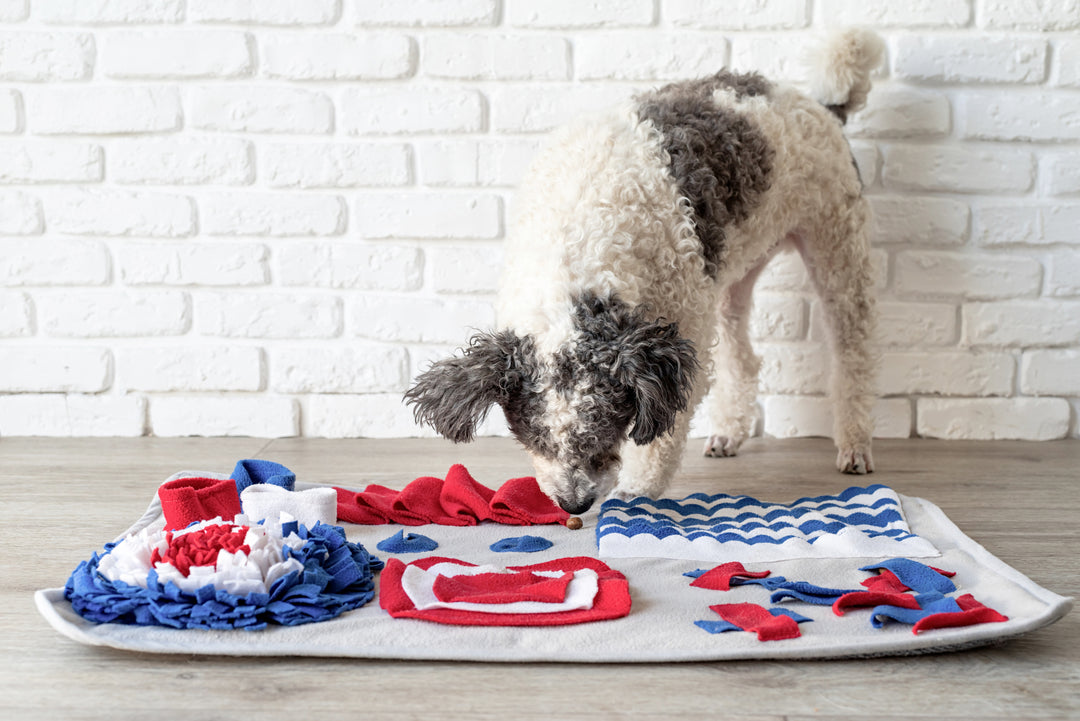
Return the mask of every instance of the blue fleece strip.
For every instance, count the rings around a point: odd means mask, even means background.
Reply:
[[[887,605],[874,607],[871,612],[871,623],[874,628],[881,628],[890,620],[912,625],[925,617],[939,613],[950,613],[962,611],[955,599],[948,597],[936,592],[916,595],[916,601],[920,604],[920,609],[911,609]]]
[[[720,620],[696,620],[694,625],[699,627],[711,634],[716,634],[731,631],[742,631],[742,628],[726,621]]]
[[[913,560],[902,558],[894,558],[872,564],[858,569],[864,571],[886,569],[894,573],[901,582],[917,593],[937,592],[943,594],[951,593],[957,590],[953,581],[926,565]]]
[[[774,616],[780,616],[782,615],[790,617],[798,623],[811,622],[814,620],[812,619],[785,608],[771,608],[767,610]]]
[[[787,598],[794,598],[798,600],[817,605],[831,605],[836,599],[845,594],[866,590],[864,589],[836,589],[817,586],[804,582],[785,582],[772,594],[770,600],[773,604]]]

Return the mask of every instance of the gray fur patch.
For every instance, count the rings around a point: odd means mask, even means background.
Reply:
[[[731,88],[738,97],[767,95],[772,86],[758,74],[738,74],[723,71],[707,78],[671,84],[636,98],[638,116],[653,123],[662,136],[662,145],[669,157],[669,168],[681,192],[690,201],[697,234],[702,244],[707,274],[715,279],[722,263],[727,226],[741,222],[748,217],[759,197],[769,187],[773,152],[762,133],[738,113],[716,105],[712,98],[714,91],[723,88]]]
[[[556,385],[581,390],[586,400],[581,410],[583,435],[575,441],[583,451],[611,450],[624,437],[628,424],[634,424],[629,436],[640,446],[671,430],[676,414],[687,407],[693,377],[698,365],[693,343],[679,336],[677,324],[646,320],[643,308],[632,308],[616,298],[586,293],[575,302],[574,321],[577,332],[574,345],[557,355]]]
[[[467,442],[473,440],[476,428],[483,421],[493,403],[504,405],[512,398],[519,398],[536,373],[536,360],[531,337],[522,338],[508,330],[495,333],[476,334],[460,355],[436,362],[420,375],[404,397],[413,408],[416,422],[429,425],[453,442]]]

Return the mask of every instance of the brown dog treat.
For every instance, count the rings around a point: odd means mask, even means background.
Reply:
[[[566,527],[571,530],[577,530],[582,528],[583,524],[582,520],[578,517],[570,517],[566,523]]]

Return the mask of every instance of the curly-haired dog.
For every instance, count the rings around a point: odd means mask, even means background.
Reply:
[[[497,303],[499,330],[474,336],[461,355],[433,364],[406,394],[417,418],[456,442],[469,441],[492,404],[500,404],[512,432],[531,455],[541,488],[567,511],[578,514],[611,490],[622,496],[661,495],[678,469],[692,411],[711,385],[708,409],[713,429],[704,452],[714,456],[732,456],[753,431],[759,362],[747,336],[752,287],[761,270],[785,242],[800,251],[828,321],[834,358],[832,377],[837,465],[844,473],[870,473],[874,363],[870,347],[874,304],[868,234],[870,214],[841,124],[864,103],[884,45],[873,33],[851,29],[833,37],[820,54],[812,99],[792,88],[770,82],[759,75],[726,72],[644,93],[629,107],[564,128],[534,163],[519,193],[516,225],[506,244],[506,262]]]

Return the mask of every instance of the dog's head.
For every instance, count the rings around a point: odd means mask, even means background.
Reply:
[[[679,336],[677,325],[658,320],[650,321],[621,302],[589,294],[574,305],[574,336],[554,353],[539,354],[531,336],[519,336],[509,330],[475,335],[461,355],[434,363],[406,394],[418,422],[426,423],[453,442],[469,442],[493,403],[501,406],[512,433],[531,455],[541,489],[567,512],[582,513],[614,486],[620,464],[619,448],[628,437],[641,446],[672,430],[677,413],[686,409],[697,364],[693,343]]]

